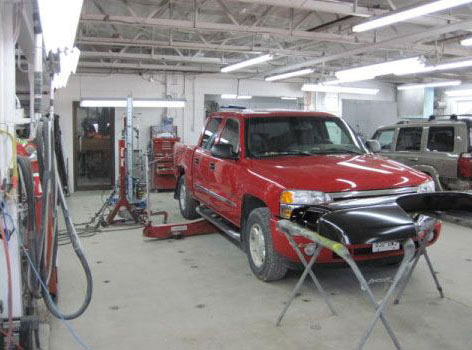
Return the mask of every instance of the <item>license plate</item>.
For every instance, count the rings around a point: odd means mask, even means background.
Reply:
[[[395,241],[388,241],[384,242],[374,243],[372,246],[372,250],[375,254],[375,252],[379,252],[392,251],[400,249],[400,243]]]

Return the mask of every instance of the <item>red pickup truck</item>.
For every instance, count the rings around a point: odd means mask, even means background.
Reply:
[[[237,111],[214,113],[208,117],[197,146],[188,146],[180,143],[175,145],[174,156],[178,181],[175,196],[178,200],[181,213],[186,219],[195,219],[201,216],[210,221],[228,235],[239,241],[247,254],[251,269],[258,278],[267,281],[283,278],[289,266],[300,261],[282,233],[276,229],[277,220],[290,218],[292,211],[303,206],[315,205],[351,199],[434,191],[434,182],[427,175],[401,164],[370,152],[343,119],[326,113],[294,111]],[[366,244],[351,247],[355,260],[371,260],[403,255],[398,245],[378,247]],[[332,263],[342,261],[331,252],[323,250],[318,257],[317,263]],[[440,234],[440,225],[436,224],[432,244]],[[300,238],[298,244],[310,243]]]

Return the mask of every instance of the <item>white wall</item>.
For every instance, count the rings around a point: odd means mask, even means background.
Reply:
[[[220,95],[205,95],[205,102],[207,103],[211,101],[217,103],[221,107],[230,105],[242,107],[253,110],[270,109],[290,109],[288,110],[301,109],[302,98],[295,100],[283,100],[279,97],[268,97],[254,96],[250,99],[222,99]]]
[[[387,101],[348,100],[346,98],[343,102],[343,117],[357,133],[361,135],[366,139],[370,139],[378,128],[382,126],[394,124],[398,121],[397,106],[397,102]]]
[[[343,116],[345,111],[343,111],[343,100],[374,101],[381,101],[396,102],[396,92],[394,84],[384,83],[373,80],[374,81],[367,81],[345,84],[342,85],[345,86],[367,88],[376,88],[380,91],[375,95],[348,94],[328,93],[313,93],[312,104],[314,110],[328,112],[339,116]]]
[[[440,100],[446,102],[446,107],[444,113],[447,114],[467,114],[472,113],[472,96],[457,98],[450,98],[445,95],[444,91],[449,90],[472,90],[472,84],[464,84],[457,87],[453,87],[445,89],[437,89]]]
[[[55,110],[61,117],[61,126],[65,156],[69,161],[69,182],[73,191],[73,141],[72,108],[73,102],[88,97],[125,97],[130,94],[137,98],[160,98],[170,95],[174,98],[185,98],[187,102],[185,109],[169,109],[169,116],[174,117],[174,123],[178,128],[179,137],[187,144],[195,144],[200,134],[204,120],[204,95],[209,94],[236,93],[237,87],[237,79],[225,79],[218,75],[195,75],[178,73],[169,73],[167,77],[167,93],[166,89],[166,74],[154,75],[154,81],[150,82],[139,76],[123,75],[110,75],[106,76],[94,75],[79,75],[71,77],[67,87],[56,92]],[[262,96],[292,96],[299,97],[303,96],[300,90],[301,84],[297,83],[268,83],[264,81],[248,80],[241,80],[239,86],[239,94],[243,94]],[[159,124],[165,109],[135,109],[134,114],[140,118],[139,124],[143,136],[142,143],[147,144],[149,135],[148,126],[152,124]],[[115,124],[116,136],[121,135],[120,125],[124,109],[117,109],[115,113]],[[117,144],[115,154],[117,155]]]

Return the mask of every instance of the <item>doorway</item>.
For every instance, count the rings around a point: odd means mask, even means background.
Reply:
[[[114,108],[106,107],[80,107],[79,102],[73,102],[73,135],[74,139],[73,146],[74,182],[75,190],[104,190],[113,188],[115,181],[115,151],[114,144],[115,114]]]

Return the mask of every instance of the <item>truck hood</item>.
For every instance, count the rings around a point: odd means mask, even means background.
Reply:
[[[261,177],[286,189],[297,189],[316,190],[327,192],[359,191],[385,189],[417,186],[427,180],[428,176],[402,164],[378,155],[322,155],[287,157],[276,157],[268,159],[248,159],[250,172],[256,176]]]

